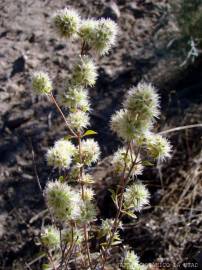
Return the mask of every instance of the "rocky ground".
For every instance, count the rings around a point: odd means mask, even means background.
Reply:
[[[141,80],[151,81],[158,87],[161,94],[163,113],[157,130],[163,130],[178,126],[199,123],[201,119],[202,60],[200,56],[194,64],[181,66],[186,56],[181,43],[177,44],[173,41],[181,38],[167,0],[140,0],[134,1],[120,0],[115,2],[84,0],[75,1],[27,0],[1,0],[0,5],[0,101],[0,185],[1,189],[0,200],[0,269],[27,269],[25,265],[36,257],[39,251],[37,239],[44,216],[45,206],[36,182],[35,171],[36,167],[42,186],[52,177],[53,173],[46,165],[44,154],[53,141],[66,133],[62,121],[51,103],[45,98],[33,96],[30,85],[30,77],[33,71],[41,68],[49,72],[56,86],[55,93],[62,88],[63,82],[68,75],[75,59],[75,54],[80,48],[80,44],[71,44],[57,38],[51,26],[51,16],[54,11],[67,5],[72,5],[80,11],[83,16],[110,17],[118,22],[120,30],[116,46],[108,56],[97,60],[100,76],[95,88],[90,92],[94,110],[92,114],[92,128],[98,132],[98,138],[105,159],[95,168],[94,173],[99,179],[99,187],[102,191],[96,193],[102,216],[110,216],[112,211],[106,212],[106,206],[109,196],[106,190],[113,182],[110,176],[109,156],[117,147],[120,142],[110,133],[108,122],[112,113],[120,106],[127,88]],[[152,192],[151,205],[132,226],[128,226],[124,232],[125,243],[129,243],[141,257],[144,262],[168,262],[170,269],[175,269],[174,264],[194,260],[198,262],[200,249],[202,245],[201,238],[202,213],[201,186],[201,129],[188,129],[184,131],[169,133],[174,147],[173,158],[169,163],[146,171],[143,178]],[[31,264],[32,269],[39,269],[39,264]]]

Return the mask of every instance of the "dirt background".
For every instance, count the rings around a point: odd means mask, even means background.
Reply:
[[[43,188],[48,179],[52,178],[55,172],[47,168],[44,155],[48,147],[58,138],[66,134],[63,124],[56,110],[46,98],[33,96],[30,85],[30,77],[33,71],[40,69],[48,71],[55,84],[55,93],[62,88],[63,82],[68,76],[75,59],[75,55],[80,48],[80,44],[74,44],[58,39],[51,26],[51,16],[55,10],[70,5],[78,9],[83,17],[110,17],[117,21],[120,29],[116,46],[108,56],[96,60],[99,70],[99,78],[95,88],[90,91],[93,106],[92,119],[92,128],[98,132],[97,138],[102,148],[103,160],[93,171],[99,182],[97,186],[97,198],[102,216],[108,217],[113,215],[107,190],[112,183],[109,154],[115,151],[120,143],[110,132],[108,122],[112,113],[120,107],[127,88],[141,80],[152,81],[159,89],[163,112],[156,130],[164,130],[178,126],[200,123],[202,110],[201,106],[202,100],[201,90],[202,86],[202,59],[200,55],[194,63],[181,66],[186,57],[185,45],[180,40],[180,33],[177,28],[175,19],[167,0],[106,1],[78,0],[79,1],[51,0],[46,1],[34,0],[0,0],[0,154],[0,269],[40,269],[40,262],[29,264],[39,255],[40,247],[37,243],[41,225],[44,220],[44,202],[37,185],[34,169],[32,152],[34,152],[35,165]],[[124,243],[132,246],[144,263],[159,263],[159,268],[176,269],[178,264],[183,268],[182,262],[197,262],[200,270],[202,239],[201,227],[202,223],[201,168],[202,159],[201,152],[201,129],[197,128],[168,134],[174,146],[172,161],[145,171],[142,180],[147,183],[152,195],[151,206],[138,216],[137,221],[126,227],[123,233]]]

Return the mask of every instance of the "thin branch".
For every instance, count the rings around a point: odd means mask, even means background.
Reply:
[[[39,189],[43,196],[43,190],[41,186],[40,181],[37,170],[35,159],[35,155],[33,147],[31,140],[30,139],[31,146],[32,150],[31,148],[32,158],[34,170],[35,175]]]
[[[174,128],[159,132],[158,134],[165,134],[173,132],[187,129],[196,128],[202,127],[202,123],[198,123],[200,124],[195,124],[183,126],[178,127]]]
[[[52,93],[51,92],[50,96],[57,109],[61,115],[66,125],[70,132],[73,136],[77,137],[77,135],[70,126],[65,116],[57,102]]]

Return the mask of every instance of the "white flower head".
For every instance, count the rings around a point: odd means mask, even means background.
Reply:
[[[47,73],[40,71],[34,73],[32,79],[32,87],[38,95],[39,94],[48,94],[52,91],[53,87],[52,88],[52,83]]]
[[[84,201],[83,201],[80,207],[80,215],[78,221],[79,222],[83,224],[91,222],[95,220],[96,218],[96,211],[95,204],[94,204],[90,201],[86,201],[88,200]]]
[[[126,157],[127,150],[126,152],[126,148],[121,148],[119,149],[114,154],[112,160],[112,165],[114,169],[115,173],[119,174],[123,173],[125,167],[125,171],[128,173],[129,172],[131,167],[132,167],[133,161],[137,160],[136,161],[136,165],[134,165],[131,171],[130,175],[133,176],[142,174],[143,168],[143,167],[140,161],[140,156],[136,157],[137,156],[133,153],[131,154],[128,150],[128,153]]]
[[[60,100],[63,106],[64,106],[68,107],[71,112],[74,112],[79,109],[80,110],[85,112],[90,111],[90,106],[88,92],[87,90],[83,89],[83,87],[70,86],[67,91],[64,92],[64,90],[60,95]]]
[[[59,246],[60,240],[60,235],[58,229],[52,226],[48,226],[44,228],[43,229],[41,235],[41,241],[44,246],[50,249],[57,248]]]
[[[84,41],[89,47],[90,49],[94,49],[95,51],[101,55],[108,53],[108,52],[115,43],[117,34],[118,28],[116,23],[110,19],[101,18],[100,20],[96,20],[90,19],[82,21],[81,27],[79,32]]]
[[[118,111],[111,117],[111,128],[118,136],[126,141],[129,141],[133,139],[137,139],[140,135],[141,137],[143,133],[150,128],[151,128],[151,123],[148,121],[144,121],[131,117],[131,116],[127,110],[123,109],[122,109]]]
[[[127,209],[135,211],[140,211],[144,206],[149,204],[149,200],[150,196],[148,189],[146,188],[144,184],[140,183],[134,183],[126,188],[126,190],[124,193],[124,207]]]
[[[101,18],[98,22],[96,29],[95,34],[94,46],[97,52],[98,52],[102,55],[106,54],[111,48],[115,43],[117,34],[118,28],[116,23],[110,19],[107,19]]]
[[[70,124],[70,125],[72,128],[78,130],[76,131],[80,131],[82,130],[88,126],[89,126],[90,122],[90,119],[88,114],[80,110],[78,110],[78,111],[70,113],[67,119]]]
[[[89,201],[93,200],[95,193],[93,189],[92,188],[84,187],[83,191],[84,192],[80,191],[80,196],[83,196],[83,200],[85,201]]]
[[[154,117],[158,117],[160,112],[159,109],[159,96],[156,91],[156,90],[151,84],[147,83],[139,83],[136,87],[132,87],[128,93],[127,92],[127,97],[125,103],[124,101],[124,106],[133,117],[135,118],[143,121],[150,120],[152,121]]]
[[[89,47],[93,47],[94,43],[95,36],[96,30],[98,23],[98,21],[93,19],[85,19],[87,20],[82,20],[81,25],[79,31],[79,33],[81,37],[86,44],[88,44]]]
[[[72,160],[72,157],[75,153],[76,149],[74,145],[69,141],[64,139],[59,139],[61,140],[56,141],[53,147],[48,150],[46,156],[48,164],[48,165],[53,166],[53,167],[62,169],[63,168],[69,168],[70,165]]]
[[[57,220],[62,221],[75,220],[80,214],[80,210],[79,205],[80,207],[81,202],[79,194],[75,191],[71,189],[72,188],[65,183],[61,183],[60,181],[56,181],[54,182],[48,182],[44,192],[46,200],[48,207],[53,215]]]
[[[76,10],[65,8],[56,12],[53,16],[53,22],[55,27],[57,31],[61,37],[69,38],[73,38],[77,36],[78,31],[80,24],[80,17]]]
[[[155,159],[163,160],[171,157],[171,153],[172,149],[170,142],[165,138],[158,134],[148,133],[146,136],[146,146],[150,156]]]
[[[92,86],[95,84],[97,77],[97,69],[92,59],[87,56],[82,56],[84,57],[81,57],[74,67],[72,75],[71,83],[75,86]]]
[[[127,251],[124,259],[123,269],[126,270],[140,270],[142,269],[140,264],[139,263],[139,257],[133,252],[135,251]]]
[[[98,161],[100,156],[100,148],[97,142],[93,139],[86,139],[81,141],[81,153],[83,161],[84,164],[89,166]]]

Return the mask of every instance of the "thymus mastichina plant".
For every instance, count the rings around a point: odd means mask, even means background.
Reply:
[[[122,245],[119,232],[124,226],[121,221],[124,216],[135,218],[135,212],[141,211],[149,202],[150,195],[147,187],[136,178],[143,173],[144,166],[151,165],[151,160],[163,160],[170,156],[171,148],[170,143],[160,135],[151,131],[160,113],[159,96],[155,88],[150,84],[144,82],[132,87],[126,95],[122,109],[116,112],[111,118],[110,126],[112,131],[122,140],[123,146],[114,153],[112,160],[113,170],[118,180],[116,189],[111,191],[113,201],[117,209],[116,216],[112,219],[106,219],[99,222],[96,206],[95,193],[93,189],[93,184],[96,180],[88,172],[89,167],[97,163],[100,157],[100,148],[97,142],[88,136],[96,134],[93,130],[88,129],[90,125],[90,99],[88,93],[88,88],[94,86],[98,75],[96,66],[90,52],[94,51],[95,55],[106,55],[115,43],[118,29],[116,23],[109,19],[82,19],[76,10],[66,8],[57,12],[53,17],[53,23],[59,35],[64,38],[73,40],[77,39],[81,44],[81,51],[78,55],[69,80],[57,100],[52,93],[53,86],[48,74],[40,71],[33,74],[32,86],[37,94],[47,95],[56,107],[60,114],[68,131],[67,136],[58,140],[48,150],[46,154],[47,164],[57,169],[59,173],[58,178],[48,182],[43,193],[47,206],[52,224],[42,228],[41,237],[41,243],[47,258],[47,263],[42,266],[46,269],[60,270],[64,269],[107,269],[110,259],[110,251],[117,245]],[[138,256],[127,247],[123,247],[119,265],[121,269],[129,270],[146,269],[145,265],[140,264]],[[95,251],[92,247],[92,238],[96,239],[97,246]],[[68,116],[63,111],[64,107],[68,112]]]

